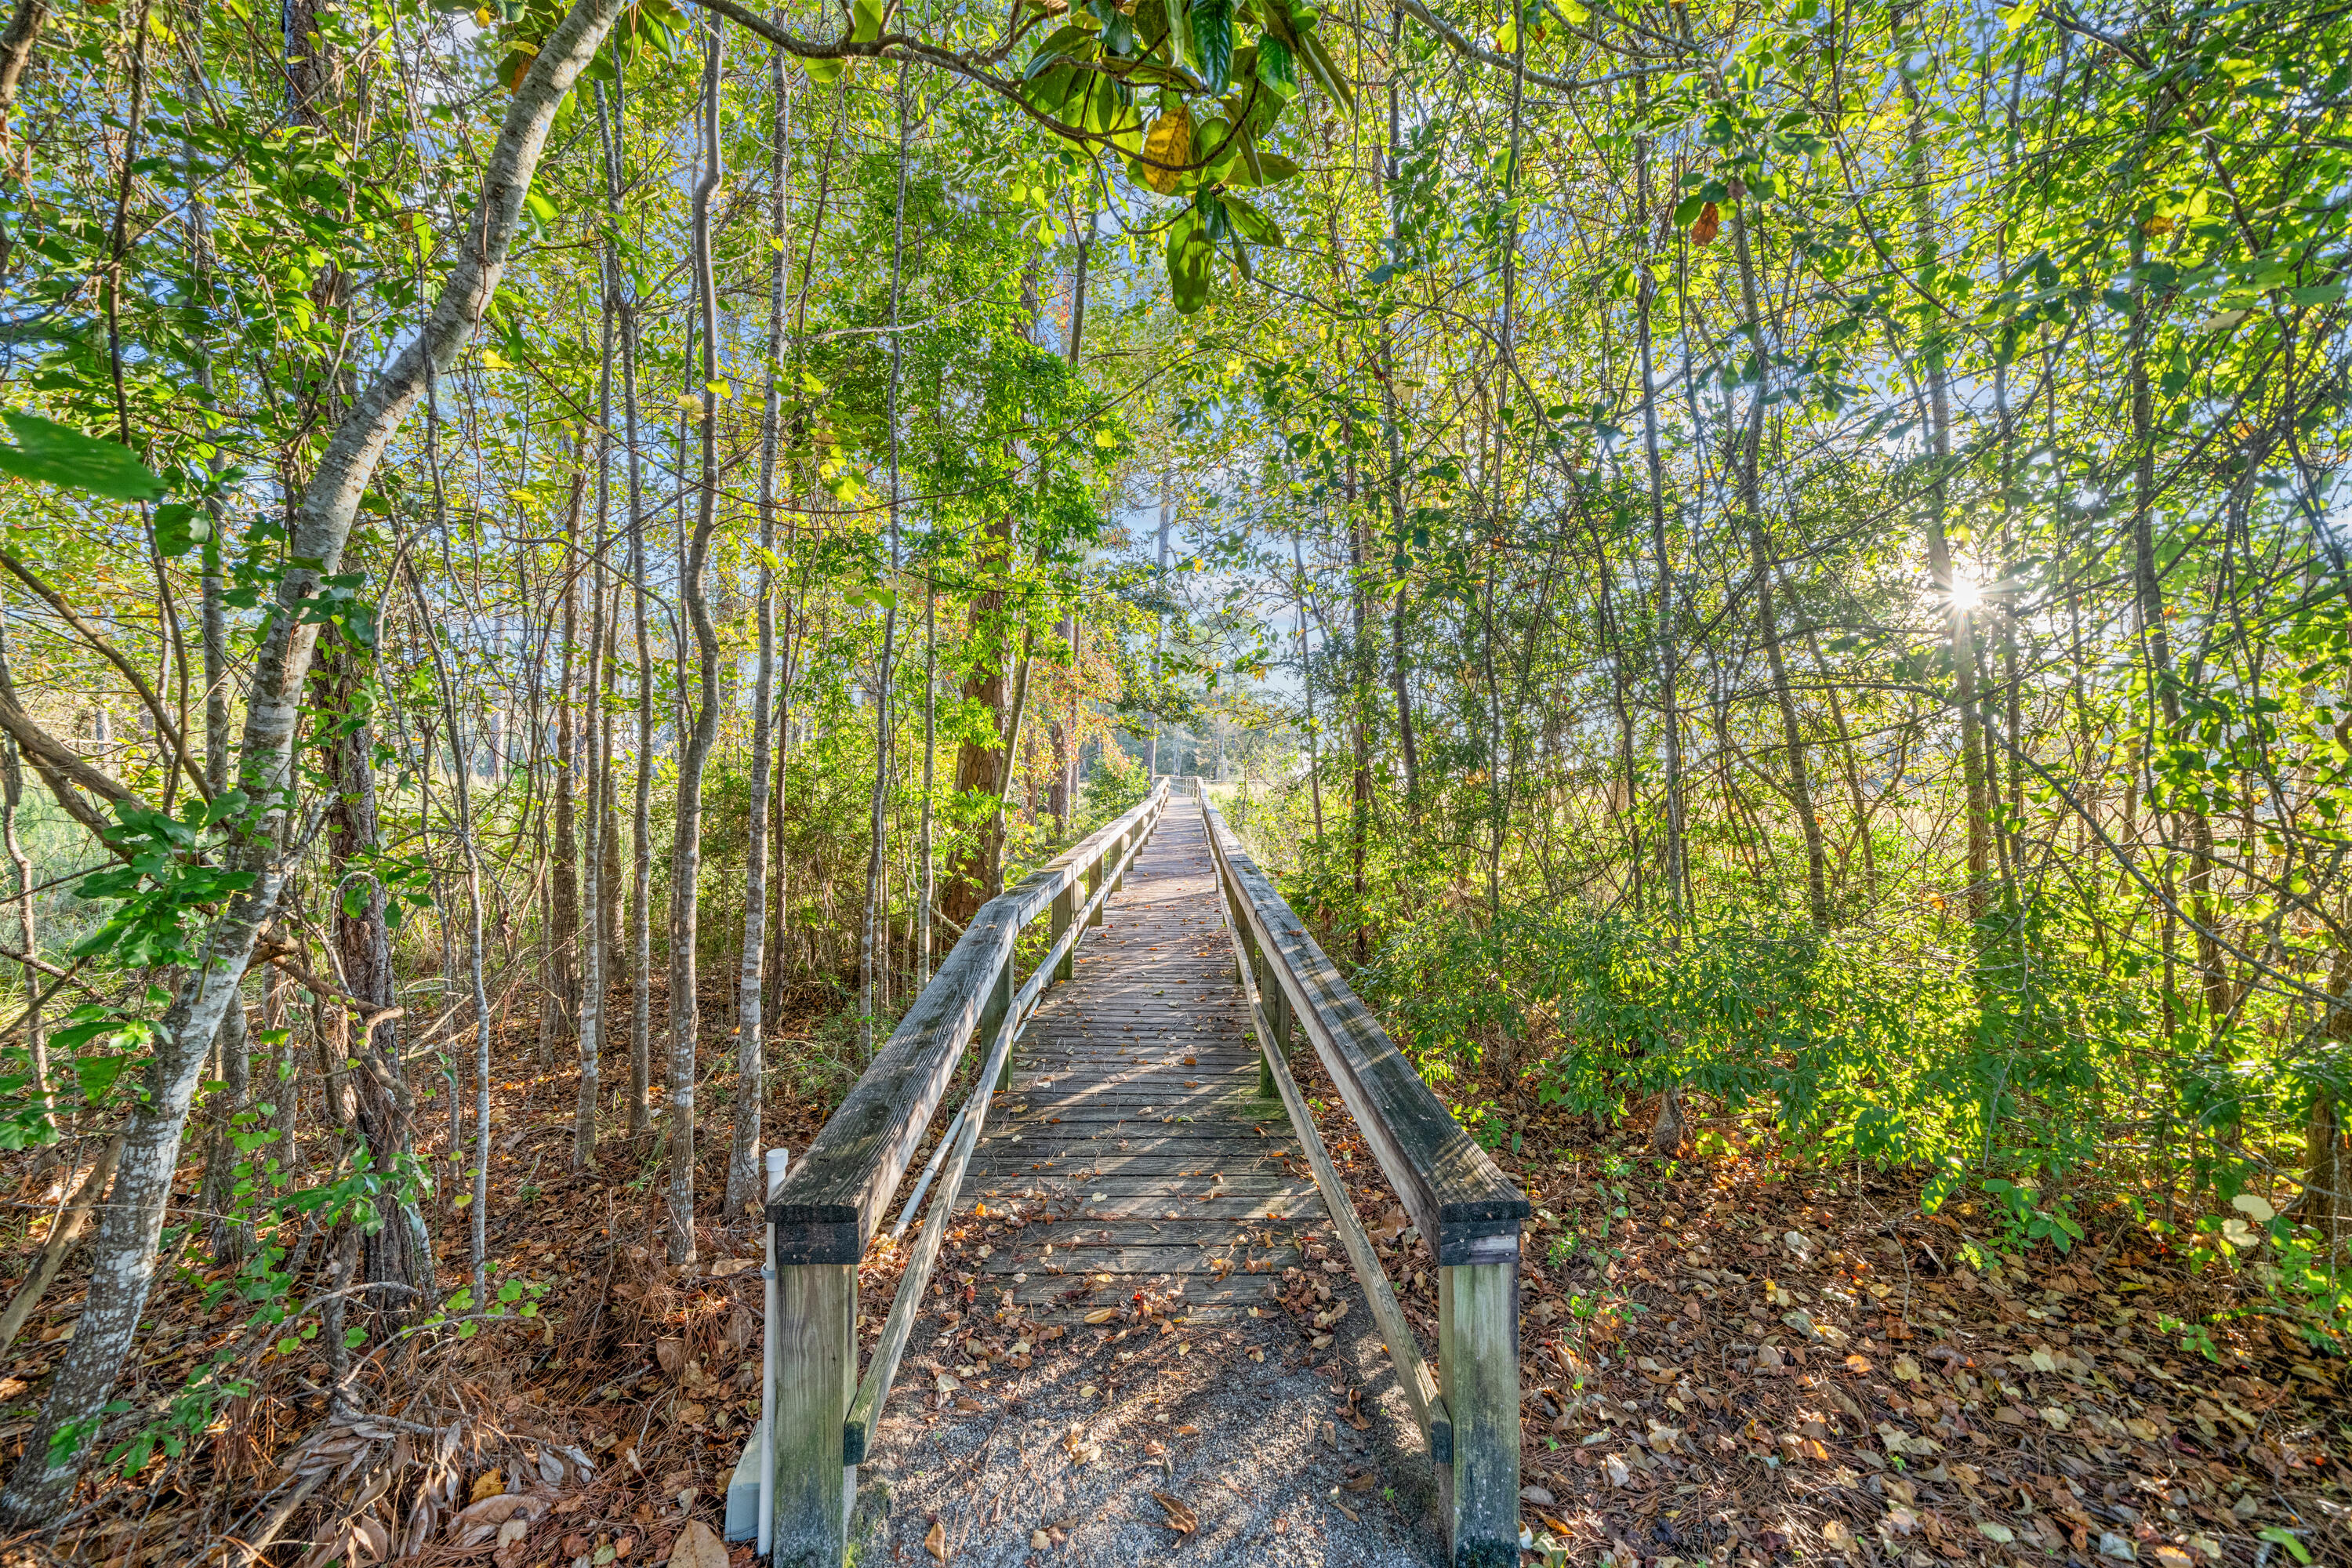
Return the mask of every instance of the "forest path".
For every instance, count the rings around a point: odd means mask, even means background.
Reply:
[[[1201,815],[1190,803],[1173,803],[1079,952],[1073,980],[1050,989],[1021,1043],[961,1194],[961,1223],[934,1278],[947,1287],[919,1327],[870,1448],[860,1563],[932,1563],[928,1540],[957,1564],[1409,1564],[1437,1561],[1429,1466],[1368,1313],[1350,1310],[1323,1346],[1275,1300],[1283,1271],[1339,1250],[1279,1100],[1257,1097],[1258,1067]]]

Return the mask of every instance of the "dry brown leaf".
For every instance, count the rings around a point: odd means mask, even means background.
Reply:
[[[689,1520],[673,1547],[668,1561],[669,1568],[728,1568],[729,1553],[725,1544],[708,1524],[698,1520]]]
[[[1167,1525],[1181,1535],[1189,1535],[1197,1531],[1199,1522],[1196,1515],[1185,1503],[1171,1495],[1155,1490],[1152,1495],[1163,1509]]]
[[[684,1340],[674,1338],[657,1340],[655,1348],[656,1362],[663,1373],[674,1375],[678,1373],[687,1359]]]
[[[923,1542],[926,1550],[938,1563],[946,1563],[949,1555],[945,1539],[943,1521],[934,1521]]]
[[[1108,1322],[1117,1316],[1117,1308],[1105,1308],[1090,1311],[1085,1315],[1084,1321],[1090,1325],[1098,1325]]]
[[[468,1497],[468,1503],[478,1503],[488,1498],[502,1494],[505,1489],[502,1477],[499,1471],[493,1469],[485,1472],[477,1478],[470,1489]]]

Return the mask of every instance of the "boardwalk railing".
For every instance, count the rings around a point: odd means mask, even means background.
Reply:
[[[964,1173],[1014,1039],[1049,983],[1071,977],[1073,951],[1160,817],[1171,791],[1162,778],[1139,805],[980,909],[952,951],[831,1119],[774,1190],[767,1208],[775,1276],[767,1328],[772,1492],[770,1523],[773,1568],[841,1568],[858,1465],[906,1345]],[[971,1044],[987,1051],[971,1092],[900,1219],[899,1233],[937,1176],[925,1227],[907,1262],[897,1298],[862,1382],[858,1378],[856,1269]],[[1050,921],[1051,945],[1024,981],[1016,974],[1016,946],[1023,931],[1043,916]]]
[[[1261,1092],[1280,1093],[1431,1451],[1449,1562],[1456,1567],[1519,1563],[1518,1236],[1530,1205],[1433,1094],[1223,822],[1202,791],[1200,799],[1234,943],[1237,977],[1249,998],[1262,1056]],[[1291,1074],[1284,1048],[1303,1034],[1439,1267],[1438,1365],[1433,1376]]]

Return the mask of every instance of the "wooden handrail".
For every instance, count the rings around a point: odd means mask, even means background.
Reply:
[[[1103,858],[1104,850],[1157,816],[1169,793],[1163,779],[1139,805],[981,908],[938,972],[807,1150],[767,1209],[781,1264],[855,1264],[876,1232],[970,1041],[1010,1006],[1014,949],[1021,931]]]
[[[1236,977],[1247,995],[1264,1060],[1262,1089],[1281,1093],[1430,1450],[1436,1472],[1448,1561],[1456,1565],[1519,1563],[1517,1356],[1519,1227],[1530,1211],[1527,1199],[1454,1120],[1226,826],[1203,790],[1199,797],[1235,950]],[[1308,1041],[1439,1266],[1438,1368],[1433,1379],[1287,1065],[1283,1046],[1294,1022]]]
[[[1251,947],[1265,956],[1289,1011],[1301,1024],[1393,1189],[1441,1266],[1517,1258],[1520,1226],[1531,1212],[1528,1201],[1459,1125],[1345,981],[1330,960],[1203,796],[1202,808],[1231,911],[1244,927]]]

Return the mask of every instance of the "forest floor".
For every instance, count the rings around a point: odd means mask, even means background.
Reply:
[[[1977,1271],[1958,1257],[1968,1214],[1922,1216],[1916,1183],[1803,1165],[1767,1148],[1666,1163],[1646,1156],[1638,1129],[1596,1138],[1586,1122],[1538,1113],[1497,1158],[1537,1205],[1526,1243],[1522,1382],[1528,1562],[1677,1565],[1807,1562],[2245,1565],[2352,1562],[2352,1415],[2343,1360],[2316,1353],[2284,1321],[2249,1314],[2202,1357],[2165,1324],[2227,1306],[2235,1274],[2195,1273],[2120,1215],[2092,1216],[2087,1241]],[[572,1074],[537,1065],[520,1026],[501,1039],[488,1236],[494,1277],[539,1292],[540,1314],[394,1350],[372,1341],[355,1380],[367,1417],[331,1419],[317,1343],[271,1344],[233,1297],[204,1305],[225,1274],[185,1248],[156,1292],[120,1429],[165,1409],[203,1356],[244,1347],[253,1385],[197,1438],[126,1479],[89,1484],[64,1530],[0,1541],[0,1564],[243,1562],[232,1544],[279,1529],[267,1559],[289,1568],[384,1560],[509,1568],[748,1564],[750,1548],[719,1546],[726,1479],[758,1411],[759,1226],[721,1212],[729,1119],[714,1102],[699,1133],[700,1262],[684,1269],[662,1263],[660,1152],[654,1134],[605,1138],[593,1172],[568,1170]],[[1189,1356],[1158,1335],[1122,1390],[1131,1418],[1097,1424],[1092,1475],[1035,1519],[1001,1519],[1003,1475],[1066,1443],[1080,1364],[1041,1357],[1032,1377],[898,1435],[890,1465],[939,1521],[1044,1547],[967,1553],[941,1530],[947,1562],[1417,1563],[1432,1552],[1429,1468],[1364,1313],[1322,1352],[1305,1320],[1276,1310],[1213,1327]],[[15,1464],[83,1296],[86,1263],[74,1260],[0,1367],[0,1464]],[[1322,1129],[1415,1322],[1434,1338],[1434,1279],[1359,1140],[1337,1121]],[[0,1189],[19,1215],[56,1205],[64,1172],[21,1152],[0,1160]],[[768,1142],[804,1147],[824,1107],[814,1096],[769,1107]],[[444,1207],[433,1216],[445,1284],[467,1269],[464,1218]],[[933,1564],[940,1555],[900,1528],[862,1561]],[[45,1226],[18,1220],[1,1291],[25,1278]],[[1089,1550],[1087,1525],[1115,1509],[1120,1517],[1118,1559]],[[1187,1500],[1202,1528],[1181,1533],[1154,1491]],[[1337,1100],[1303,1059],[1302,1087],[1327,1107]],[[1150,1419],[1181,1401],[1190,1435]],[[804,1016],[782,1024],[775,1049],[811,1032]]]

